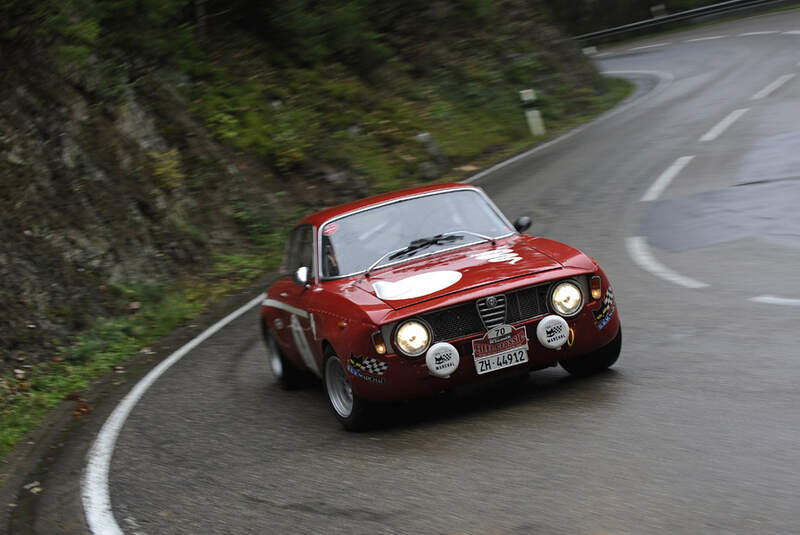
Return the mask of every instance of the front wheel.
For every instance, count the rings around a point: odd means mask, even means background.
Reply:
[[[369,422],[369,403],[354,392],[349,382],[345,371],[339,358],[332,349],[325,353],[324,372],[324,384],[329,403],[336,417],[347,431],[357,431],[365,428]]]
[[[575,376],[586,376],[594,374],[611,367],[618,359],[621,349],[621,344],[622,338],[621,327],[615,338],[608,345],[582,356],[559,363],[566,371]]]

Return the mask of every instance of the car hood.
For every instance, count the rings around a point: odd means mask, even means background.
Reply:
[[[533,240],[526,236],[516,236],[493,245],[486,242],[439,253],[379,270],[368,278],[360,278],[356,284],[358,288],[377,298],[395,310],[463,291],[477,288],[510,279],[518,278],[537,273],[560,269],[565,266],[556,257],[553,251],[544,252],[533,245]]]

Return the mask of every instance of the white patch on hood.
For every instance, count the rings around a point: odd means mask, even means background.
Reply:
[[[417,298],[437,292],[446,288],[454,284],[460,280],[462,276],[461,272],[453,271],[435,271],[412,276],[395,282],[385,281],[377,281],[372,284],[378,298],[385,300],[400,300]]]
[[[485,260],[492,263],[501,262],[507,262],[510,264],[514,264],[522,260],[518,253],[508,246],[504,246],[492,250],[470,255],[472,257],[481,260]]]

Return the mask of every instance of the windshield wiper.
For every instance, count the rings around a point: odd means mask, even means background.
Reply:
[[[444,234],[440,234],[427,238],[422,238],[411,241],[408,246],[388,252],[383,255],[370,265],[365,272],[365,276],[369,277],[370,272],[385,259],[393,260],[403,256],[412,256],[421,250],[435,245],[439,245],[463,239],[463,236],[457,235],[461,233],[448,233]]]
[[[399,257],[408,255],[410,256],[414,254],[418,251],[434,245],[441,245],[449,242],[456,241],[463,238],[462,236],[438,234],[429,238],[422,238],[411,241],[407,247],[396,252],[390,255],[387,259],[392,260]]]
[[[385,253],[366,269],[365,276],[369,277],[370,272],[383,261],[386,259],[393,260],[405,256],[411,256],[420,250],[435,245],[439,245],[463,239],[464,235],[474,236],[496,245],[496,239],[483,234],[465,230],[459,230],[442,233],[428,238],[422,238],[411,241],[408,246]]]

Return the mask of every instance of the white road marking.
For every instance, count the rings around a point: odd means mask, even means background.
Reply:
[[[750,100],[757,100],[762,99],[768,96],[779,88],[787,82],[796,76],[796,74],[792,73],[790,74],[786,74],[781,76],[770,84],[752,96]]]
[[[785,35],[800,35],[800,30],[794,30],[792,31],[788,31],[782,33]]]
[[[130,391],[109,416],[99,433],[87,457],[87,465],[82,484],[82,500],[87,522],[90,532],[96,535],[123,535],[123,531],[114,519],[109,492],[109,475],[111,459],[117,438],[130,412],[153,383],[175,363],[204,341],[237,318],[262,302],[265,296],[261,294],[213,325],[169,356],[155,367]]]
[[[739,37],[755,36],[762,35],[766,35],[780,33],[776,30],[772,30],[768,31],[761,31],[747,32],[738,34]]]
[[[645,193],[641,200],[643,202],[649,202],[657,199],[663,191],[680,172],[693,160],[695,155],[680,157],[669,167],[661,174]]]
[[[699,141],[704,142],[713,141],[718,137],[736,121],[744,115],[750,108],[736,109],[723,119],[709,131],[701,137]]]
[[[650,252],[646,239],[643,237],[638,236],[636,237],[628,237],[626,243],[629,255],[641,268],[658,277],[675,284],[689,288],[696,289],[708,287],[708,284],[681,275],[671,270],[656,260]]]
[[[695,38],[686,40],[685,42],[696,42],[712,40],[720,39],[725,38],[730,36],[726,34],[727,35],[719,35],[703,37]]]
[[[626,111],[630,108],[661,92],[667,86],[673,82],[674,78],[670,73],[658,71],[602,71],[601,74],[611,76],[629,74],[640,74],[654,76],[660,79],[655,88],[641,97],[614,108],[602,114],[591,121],[575,128],[555,138],[534,147],[524,152],[500,162],[461,181],[467,184],[475,182],[505,167],[568,139],[595,125]]]
[[[783,298],[770,295],[764,295],[756,297],[750,298],[749,297],[749,301],[766,304],[776,305],[793,306],[800,306],[800,299]]]
[[[628,51],[634,51],[648,49],[658,47],[666,46],[672,43],[670,42],[663,42],[659,43],[629,48]]]

